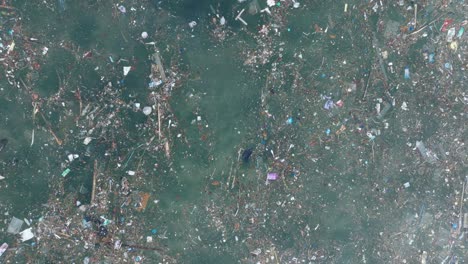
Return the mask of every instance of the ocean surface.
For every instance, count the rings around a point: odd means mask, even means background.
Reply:
[[[11,85],[6,78],[0,78],[0,138],[8,138],[8,143],[0,153],[0,195],[1,241],[27,249],[8,259],[23,262],[27,255],[43,259],[31,241],[17,244],[14,236],[5,232],[12,216],[30,219],[34,227],[49,208],[50,201],[62,197],[74,197],[69,206],[77,200],[84,204],[90,204],[93,181],[93,164],[96,160],[102,170],[101,179],[119,184],[124,176],[129,180],[133,191],[151,194],[144,211],[135,211],[134,203],[122,208],[117,187],[111,187],[107,218],[117,225],[112,236],[124,236],[135,243],[158,246],[179,263],[380,263],[418,263],[423,249],[460,257],[455,251],[445,251],[448,241],[426,243],[431,224],[438,235],[448,237],[455,217],[450,218],[450,208],[461,192],[462,162],[450,167],[457,177],[444,186],[445,167],[424,159],[415,147],[415,141],[427,142],[440,159],[449,148],[443,135],[450,128],[453,138],[464,135],[461,123],[444,123],[432,113],[442,106],[433,79],[422,77],[430,70],[421,55],[428,45],[436,46],[428,38],[393,46],[389,43],[411,19],[407,0],[403,7],[395,1],[381,5],[374,1],[303,1],[295,8],[292,1],[274,1],[280,4],[271,8],[273,16],[259,10],[267,7],[266,1],[222,1],[200,0],[148,1],[57,0],[35,1],[7,1],[17,12],[2,9],[3,33],[15,24],[19,28],[13,33],[19,60],[28,65],[27,56],[39,64],[38,68],[18,67],[14,74],[19,86]],[[150,95],[162,87],[149,88],[152,46],[159,50],[167,75],[176,74],[180,79],[170,91],[161,125],[170,148],[168,156],[157,131],[157,107]],[[75,120],[80,110],[77,89],[83,104],[102,107],[102,115],[116,114],[107,127],[97,129],[90,144],[83,144],[86,134],[97,123],[84,116]],[[434,4],[425,1],[420,16],[421,24],[431,21],[438,14]],[[143,256],[145,263],[162,262],[163,256],[150,250],[143,250],[128,257]],[[92,252],[75,249],[81,253],[66,261],[82,262],[82,256],[90,256],[97,263],[106,263]],[[459,76],[455,52],[452,58],[455,87],[461,87],[466,78]],[[134,104],[155,105],[153,116],[146,116]],[[457,116],[467,109],[458,102],[447,111]],[[430,37],[436,37],[443,18],[429,30]],[[379,58],[385,49],[389,53],[384,70]],[[242,8],[247,26],[234,19]],[[412,80],[404,79],[404,68],[411,67]],[[443,74],[432,68],[438,82],[444,82]],[[110,81],[115,95],[103,92]],[[277,173],[278,179],[267,180],[267,173]],[[123,76],[123,66],[133,67],[127,76]],[[61,250],[48,260],[60,261]],[[269,25],[266,36],[259,33],[264,25]],[[408,103],[410,111],[401,110],[402,101]],[[68,162],[68,154],[77,154],[79,158]],[[27,53],[30,47],[47,53]],[[154,245],[146,243],[146,236],[153,236]],[[57,181],[63,181],[63,191],[56,188]],[[242,157],[246,149],[253,151],[249,157]],[[149,34],[147,40],[140,37],[143,30]],[[118,234],[118,229],[127,229],[127,235]],[[59,146],[51,131],[63,142]],[[68,168],[71,172],[62,178],[62,172]],[[390,70],[387,62],[392,62],[395,71]],[[420,87],[432,87],[430,93]],[[227,24],[220,26],[221,16]],[[136,171],[136,176],[129,175],[128,171]],[[117,6],[125,6],[125,14]]]

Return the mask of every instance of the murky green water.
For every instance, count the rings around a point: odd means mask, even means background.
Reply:
[[[128,13],[122,15],[111,1],[66,1],[34,3],[28,1],[13,1],[21,12],[23,30],[50,48],[47,55],[40,59],[40,69],[31,76],[21,73],[21,78],[34,80],[32,90],[48,102],[42,110],[52,129],[65,144],[58,147],[41,115],[32,116],[31,92],[9,85],[4,79],[0,80],[0,137],[10,141],[0,155],[0,174],[7,178],[1,182],[2,219],[5,229],[12,215],[37,221],[45,209],[42,205],[58,191],[48,187],[67,166],[72,171],[65,177],[65,193],[76,193],[76,199],[89,204],[94,160],[98,161],[107,178],[119,182],[128,169],[138,171],[144,182],[129,178],[136,191],[151,193],[147,210],[134,213],[133,223],[139,239],[133,243],[144,244],[145,237],[150,235],[181,263],[266,263],[289,263],[295,258],[326,263],[390,263],[385,254],[380,255],[384,242],[381,231],[387,236],[396,233],[409,216],[436,198],[430,195],[409,207],[402,207],[403,201],[411,199],[412,191],[423,193],[430,189],[431,180],[417,178],[418,170],[405,143],[430,138],[440,129],[439,121],[430,118],[424,106],[413,114],[425,117],[417,134],[400,136],[408,124],[391,109],[384,122],[377,119],[373,109],[377,98],[388,100],[383,76],[375,77],[365,101],[363,88],[371,71],[375,72],[375,50],[372,44],[372,34],[379,16],[374,14],[364,21],[362,13],[366,6],[358,1],[347,2],[350,12],[343,13],[344,1],[306,1],[285,16],[280,34],[272,37],[273,55],[264,66],[246,65],[246,51],[262,50],[262,46],[253,37],[269,18],[265,15],[243,15],[248,24],[246,31],[234,18],[233,10],[245,8],[246,4],[209,1],[124,1]],[[145,42],[155,41],[166,67],[175,66],[188,77],[171,93],[170,106],[173,112],[162,120],[172,147],[170,160],[162,152],[155,154],[140,146],[158,135],[144,126],[156,121],[130,109],[118,110],[122,131],[109,131],[88,146],[83,145],[83,131],[90,128],[76,126],[75,117],[80,109],[74,92],[79,87],[84,104],[108,105],[103,114],[115,111],[108,99],[96,96],[110,80],[123,103],[152,104],[147,86],[150,69],[149,52],[144,42],[138,39],[143,30],[151,35]],[[211,34],[210,5],[226,17],[230,34],[224,42],[216,41]],[[393,89],[403,79],[399,68],[396,74],[389,74],[391,96],[406,98],[414,92],[409,84]],[[412,59],[416,65],[422,43],[416,43],[408,53],[408,58],[394,57],[396,67]],[[345,101],[345,107],[324,111],[322,95]],[[115,84],[122,79],[122,65],[116,63],[121,57],[134,67],[121,86]],[[248,163],[238,159],[241,150],[253,147],[253,154]],[[399,8],[394,6],[384,16],[401,21]],[[265,184],[266,172],[278,172],[281,179]],[[150,264],[162,258],[150,251],[142,251]],[[80,159],[66,166],[68,153],[79,153]],[[366,136],[366,130],[381,133],[374,142]],[[0,241],[14,242],[13,236],[1,232]],[[119,208],[121,200],[110,198],[110,208]],[[108,216],[118,223],[121,216],[110,210]],[[414,187],[407,192],[400,187],[409,180]],[[263,253],[256,259],[250,252],[260,247]],[[109,152],[112,140],[118,145],[116,152]],[[192,31],[187,25],[194,19],[198,24]],[[353,83],[359,83],[356,91],[346,90]],[[90,58],[81,57],[86,51],[93,51]],[[338,131],[344,125],[344,133]]]

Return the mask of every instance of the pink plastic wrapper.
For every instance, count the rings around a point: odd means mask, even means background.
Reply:
[[[267,180],[277,180],[278,178],[278,173],[268,173],[267,176]]]
[[[3,243],[0,247],[0,256],[2,256],[4,252],[8,249],[8,245],[7,243]]]

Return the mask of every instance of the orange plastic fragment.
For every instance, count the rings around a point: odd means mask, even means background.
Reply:
[[[144,210],[146,207],[150,197],[150,194],[148,193],[140,193],[141,200],[141,204],[136,210],[140,212]]]

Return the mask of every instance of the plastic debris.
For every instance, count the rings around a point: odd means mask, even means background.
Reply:
[[[19,233],[24,222],[22,222],[24,221],[15,217],[12,217],[12,218],[8,227],[7,232],[11,234],[17,234]]]
[[[410,80],[410,71],[408,66],[406,66],[404,70],[404,78],[408,80],[409,78]]]
[[[2,139],[0,139],[0,152],[5,148],[8,143],[8,139],[4,138]]]
[[[339,100],[334,104],[339,107],[343,107],[344,103],[343,100]]]
[[[267,174],[267,180],[273,181],[278,179],[278,173],[271,172]]]
[[[115,250],[119,250],[121,248],[122,244],[121,240],[116,240],[114,243],[114,248]]]
[[[464,32],[464,27],[461,27],[458,32],[457,34],[457,38],[461,38],[463,36]]]
[[[436,163],[438,159],[436,155],[432,151],[427,149],[425,145],[422,141],[416,141],[416,147],[420,153],[424,160],[431,164],[432,164]]]
[[[90,137],[86,137],[83,142],[84,145],[88,145],[92,140],[92,138]]]
[[[405,111],[408,111],[408,107],[406,102],[403,102],[401,106],[401,109]]]
[[[122,13],[126,13],[126,8],[124,6],[120,5],[119,7],[118,5],[118,10]]]
[[[428,57],[429,63],[434,63],[435,61],[435,54],[434,53],[430,53]]]
[[[325,102],[324,107],[327,111],[328,110],[332,109],[335,105],[333,101],[334,100],[329,99]]]
[[[263,251],[259,248],[255,249],[255,250],[250,253],[255,256],[259,256],[262,252]]]
[[[192,21],[189,23],[189,27],[192,28],[194,28],[197,24],[197,22],[196,21]]]
[[[0,44],[3,75],[0,97],[5,116],[0,119],[2,136],[12,140],[7,150],[0,139],[0,154],[7,181],[0,182],[4,197],[4,223],[11,221],[8,212],[18,212],[24,204],[38,207],[25,216],[24,236],[7,234],[9,239],[36,237],[7,250],[9,263],[19,263],[33,255],[37,262],[168,263],[199,262],[207,257],[193,252],[208,252],[211,259],[231,258],[254,263],[385,263],[392,259],[399,263],[458,263],[466,262],[467,215],[465,170],[466,165],[465,109],[468,102],[465,86],[467,41],[464,34],[466,1],[366,1],[345,2],[320,1],[319,5],[297,0],[238,0],[229,5],[214,2],[199,6],[206,17],[200,19],[192,6],[148,1],[120,1],[108,8],[104,5],[80,5],[62,14],[70,0],[59,0],[38,5],[30,1],[2,1],[3,27]],[[369,222],[373,223],[363,231],[352,224]],[[61,20],[60,35],[50,25]],[[42,24],[21,28],[32,20]],[[47,197],[36,197],[48,187]],[[12,10],[7,5],[23,2]],[[31,13],[44,19],[30,19]]]
[[[139,205],[136,210],[140,212],[144,210],[147,206],[149,199],[151,195],[148,193],[140,193],[140,201]]]
[[[253,148],[247,148],[249,149],[245,149],[242,153],[242,159],[244,162],[248,162],[253,152]]]
[[[5,253],[8,248],[8,244],[7,243],[3,243],[0,247],[0,257]]]
[[[453,19],[445,19],[440,30],[443,32],[445,32],[448,26],[452,24],[453,23]]]
[[[20,233],[21,237],[21,241],[23,242],[27,241],[31,239],[35,236],[32,231],[34,229],[30,228],[27,228],[29,229],[26,229],[21,232]]]
[[[456,32],[454,27],[453,27],[449,29],[447,33],[446,41],[450,43],[451,42],[452,42],[454,37],[455,37]]]
[[[108,234],[108,230],[105,226],[101,226],[99,227],[98,236],[102,237],[106,237]]]
[[[69,161],[70,162],[71,162],[76,159],[80,157],[79,156],[78,154],[71,154],[67,155],[67,157]]]
[[[152,107],[148,106],[145,106],[142,111],[144,115],[148,116],[149,115],[150,115],[152,111]]]
[[[148,86],[150,87],[148,88],[153,88],[157,87],[163,83],[163,81],[161,80],[157,80],[159,81],[154,81],[150,82]]]
[[[126,76],[127,76],[131,69],[131,67],[130,66],[127,66],[123,67],[123,75]]]
[[[384,108],[380,111],[379,112],[377,116],[377,118],[381,120],[385,118],[386,114],[389,112],[392,107],[392,105],[391,104],[387,102],[383,102],[384,106]]]
[[[70,172],[71,170],[68,168],[64,170],[61,175],[63,176],[61,177],[63,177],[67,176]]]

